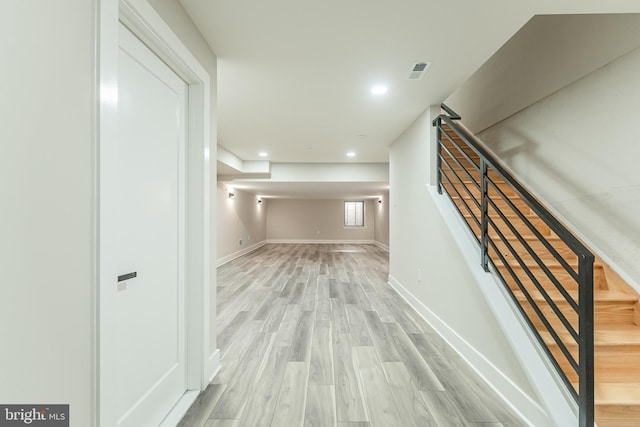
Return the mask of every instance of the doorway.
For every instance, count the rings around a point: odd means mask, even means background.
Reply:
[[[99,287],[97,294],[97,358],[96,379],[97,423],[101,426],[156,426],[163,420],[171,420],[206,387],[209,378],[219,367],[218,354],[210,349],[209,317],[210,293],[209,272],[209,166],[209,75],[148,3],[120,0],[117,4],[101,2],[99,83],[100,87],[99,169],[97,234]]]

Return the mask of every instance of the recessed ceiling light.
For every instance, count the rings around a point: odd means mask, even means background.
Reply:
[[[267,157],[268,155],[268,153],[264,151],[260,152],[259,151],[259,156],[262,157]]]
[[[387,93],[388,89],[387,86],[383,85],[376,85],[371,88],[371,93],[375,95],[382,95],[386,93]]]
[[[349,157],[355,157],[356,153],[352,151],[350,151],[345,154]]]

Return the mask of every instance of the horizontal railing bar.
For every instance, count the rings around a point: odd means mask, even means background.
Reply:
[[[462,202],[465,207],[478,226],[480,227],[480,223],[473,213],[473,212],[464,199],[460,194],[448,177],[444,172],[442,175],[443,176],[447,179],[447,181],[451,186],[456,193],[458,197]],[[456,204],[451,195],[450,196],[450,197],[455,206]],[[461,213],[462,218],[464,219],[466,217]],[[448,189],[446,193],[449,193]],[[446,191],[446,187],[443,186],[445,189]]]
[[[528,191],[501,166],[490,153],[480,146],[475,141],[471,141],[461,129],[446,115],[442,115],[440,118],[446,122],[462,140],[474,150],[481,158],[485,158],[487,162],[494,171],[498,173],[504,181],[509,183],[520,195],[521,197],[548,226],[571,248],[579,255],[586,255],[592,253],[562,224]]]
[[[546,264],[544,263],[521,235],[494,202],[489,198],[488,200],[494,209],[527,251],[534,259],[540,268],[541,268],[557,289],[563,296],[574,310],[577,314],[579,310],[577,302],[571,296],[548,268]],[[505,242],[509,247],[513,253],[512,247],[506,240]],[[495,227],[497,226],[489,216],[492,225]],[[503,235],[499,233],[502,238],[504,239]]]
[[[539,332],[511,289],[507,286],[505,286],[512,300],[520,313],[539,343],[560,376],[566,387],[577,402],[578,394],[554,355],[547,346]],[[497,267],[494,261],[490,259],[490,262],[493,267],[493,271],[496,273],[503,283],[506,283],[504,276]]]
[[[572,277],[577,283],[578,277],[577,273],[556,250],[533,224],[529,220],[526,216],[522,215],[520,211],[492,180],[489,178],[489,183],[499,192],[501,196],[518,215],[520,218],[534,234],[545,247]]]
[[[458,166],[467,176],[474,184],[480,190],[480,186],[476,180],[470,173],[459,161],[447,148],[447,147],[442,144],[441,143],[441,148],[443,148],[450,158],[454,160],[454,161]],[[439,153],[438,155],[441,160],[443,160],[446,158],[441,154],[443,153]],[[454,169],[449,165],[448,165],[450,170]]]
[[[460,209],[455,202],[452,197],[446,189],[447,188],[443,186],[445,189],[444,193],[445,193],[450,200],[455,209],[457,210],[460,216],[469,229],[471,233],[475,239],[478,244],[480,243],[480,240],[473,230],[469,222],[466,221],[465,218]],[[472,219],[473,217],[477,223],[479,221],[472,216]]]
[[[519,255],[514,250],[510,243],[504,240],[504,236],[496,226],[492,219],[488,218],[489,223],[492,225],[515,258],[521,266],[535,287],[540,293],[561,322],[577,343],[579,339],[579,336],[564,314],[555,303],[544,288]],[[501,254],[491,238],[490,242],[494,243],[494,247],[496,248],[496,252]]]
[[[441,132],[441,136],[443,135],[447,137],[448,142],[452,144],[456,149],[459,152],[463,155],[465,159],[476,167],[476,169],[479,169],[479,164],[474,161],[469,153],[465,152],[462,145],[457,142],[454,138],[455,132],[453,132],[453,135],[443,127],[439,126],[438,128]],[[440,142],[444,145],[445,141],[443,138]],[[480,158],[481,156],[474,152]]]
[[[476,170],[480,171],[480,165],[475,163],[471,158],[462,148],[457,142],[455,142],[449,133],[444,129],[440,127],[441,135],[445,135],[447,138],[456,149],[467,161],[473,165]],[[442,140],[441,143],[442,145],[452,157],[456,157],[451,154],[446,145]]]
[[[526,289],[511,267],[496,247],[493,241],[489,239],[489,244],[493,247],[503,264],[507,269],[529,303],[547,330],[549,332],[561,351],[576,373],[578,373],[578,364],[570,353],[561,339],[556,332]],[[496,270],[500,270],[497,267]]]
[[[469,196],[470,198],[478,208],[480,208],[480,204],[476,198],[473,195],[469,189],[464,183],[458,174],[455,172],[444,158],[442,158],[440,163],[444,163],[452,174],[453,174],[458,181],[463,187]],[[455,185],[449,178],[448,180],[453,187],[455,187]],[[444,173],[444,169],[441,168],[441,172]],[[463,197],[460,194],[459,197]]]

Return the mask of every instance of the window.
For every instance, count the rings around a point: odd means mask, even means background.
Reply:
[[[364,227],[364,201],[358,201],[356,202],[345,202],[345,220],[344,225],[350,227]]]

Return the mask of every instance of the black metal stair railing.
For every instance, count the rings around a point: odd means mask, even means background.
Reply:
[[[455,122],[461,117],[443,103],[441,108],[446,112],[435,119],[433,124],[437,129],[437,180],[438,192],[447,194],[473,234],[481,248],[481,264],[486,272],[491,265],[493,272],[499,277],[521,313],[578,404],[580,427],[594,426],[594,255],[562,224],[516,179],[495,158],[485,147]]]

